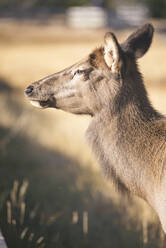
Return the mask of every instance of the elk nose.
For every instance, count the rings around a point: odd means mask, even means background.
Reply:
[[[25,93],[26,95],[30,95],[32,92],[34,88],[31,84],[30,86],[26,88]]]

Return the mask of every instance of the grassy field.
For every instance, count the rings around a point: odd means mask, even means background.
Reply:
[[[58,172],[62,178],[68,176],[68,169],[66,172],[63,166],[67,167],[66,160],[78,165],[82,174],[74,178],[76,183],[75,186],[81,192],[85,191],[86,185],[91,184],[91,190],[93,197],[99,193],[109,201],[113,202],[116,207],[120,209],[121,213],[127,214],[128,218],[123,216],[126,227],[130,226],[128,223],[136,221],[141,237],[140,239],[148,243],[148,223],[156,222],[156,218],[149,207],[141,200],[135,198],[123,200],[100,175],[99,168],[88,147],[84,138],[84,134],[89,122],[89,118],[76,116],[56,110],[42,110],[34,109],[24,97],[24,89],[32,82],[50,74],[58,71],[76,62],[85,56],[94,48],[102,43],[104,34],[106,30],[93,31],[89,30],[78,31],[65,28],[44,25],[28,22],[24,22],[20,23],[16,21],[0,23],[0,94],[1,98],[0,111],[1,115],[0,122],[1,129],[4,130],[0,136],[1,157],[7,167],[9,160],[2,157],[10,158],[10,145],[19,157],[20,155],[23,166],[28,158],[30,163],[29,155],[36,153],[38,164],[41,161],[50,161],[51,167],[41,169],[42,173],[47,183],[51,180],[52,186],[51,190],[54,191],[53,177],[56,173],[57,167],[52,166],[55,163],[61,163],[57,156],[52,155],[54,152],[68,159],[63,161],[62,172],[58,167]],[[166,52],[165,45],[166,37],[159,34],[155,34],[154,41],[150,50],[146,56],[139,61],[140,68],[143,74],[150,98],[154,106],[164,114],[166,114]],[[16,179],[29,178],[35,180],[32,175],[34,170],[37,175],[37,170],[34,163],[32,170],[26,175],[26,170],[22,173],[20,178],[16,173]],[[22,136],[32,144],[27,147],[29,153],[24,154],[24,143],[16,143],[18,137]],[[4,173],[8,173],[11,180],[9,184],[11,186],[13,178],[11,175],[16,168],[10,166]],[[117,32],[117,35],[121,41],[128,35],[129,31]],[[34,143],[42,149],[32,147]],[[160,246],[157,247],[162,247],[162,235],[161,233]],[[39,182],[37,193],[40,189],[41,182]],[[23,152],[23,154],[18,153],[19,149]],[[47,154],[43,151],[50,151]],[[157,228],[159,224],[155,224]]]

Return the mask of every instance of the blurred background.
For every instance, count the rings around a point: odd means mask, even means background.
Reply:
[[[67,67],[84,57],[93,49],[103,43],[103,37],[106,31],[113,30],[121,42],[127,35],[140,25],[150,21],[156,30],[151,50],[139,62],[140,68],[143,74],[150,98],[153,104],[161,113],[166,114],[166,46],[166,0],[117,1],[113,0],[6,0],[0,0],[0,228],[5,238],[8,247],[17,248],[27,247],[68,248],[100,248],[133,248],[160,248],[165,247],[164,235],[157,218],[148,205],[143,201],[135,197],[127,198],[119,195],[109,183],[104,180],[100,174],[99,168],[84,138],[84,134],[90,120],[88,117],[76,116],[57,110],[48,109],[43,111],[33,108],[24,97],[24,90],[30,83]]]

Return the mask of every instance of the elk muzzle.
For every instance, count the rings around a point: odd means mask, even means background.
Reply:
[[[56,100],[55,102],[54,94],[42,94],[38,95],[37,93],[34,85],[32,85],[28,86],[25,90],[25,95],[29,100],[32,105],[39,108],[56,107],[55,104]]]

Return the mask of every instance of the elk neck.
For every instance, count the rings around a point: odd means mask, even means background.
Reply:
[[[150,183],[147,187],[147,180],[149,179],[153,183],[151,172],[151,162],[157,153],[156,146],[152,147],[153,137],[151,138],[152,131],[155,130],[155,121],[161,119],[162,117],[151,105],[146,92],[141,75],[139,72],[132,74],[124,81],[122,86],[114,99],[110,97],[110,101],[95,115],[93,117],[86,134],[88,140],[96,156],[101,167],[101,170],[106,178],[111,179],[120,191],[125,192],[131,192],[140,196],[150,202],[151,200],[146,196],[148,195],[152,185]]]

